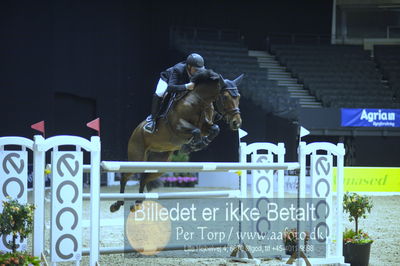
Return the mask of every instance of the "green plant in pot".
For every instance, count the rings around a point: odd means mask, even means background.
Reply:
[[[356,193],[350,193],[346,192],[344,196],[343,201],[343,207],[345,212],[349,213],[349,221],[355,223],[355,230],[351,229],[346,229],[343,234],[343,252],[345,259],[345,263],[351,263],[352,266],[356,265],[357,266],[368,265],[369,261],[370,253],[370,248],[373,241],[368,235],[368,234],[360,229],[358,225],[360,218],[366,218],[367,214],[371,211],[373,205],[370,197],[360,195]]]
[[[17,251],[18,247],[17,241],[18,235],[21,241],[27,238],[33,229],[33,216],[34,206],[31,204],[20,204],[17,200],[13,200],[10,199],[2,202],[3,206],[3,210],[0,214],[0,236],[7,235],[11,235],[12,239],[7,243],[12,251],[10,252],[4,253],[0,250],[0,265],[29,265],[40,266],[40,259],[31,255],[27,252],[23,251],[24,252]]]

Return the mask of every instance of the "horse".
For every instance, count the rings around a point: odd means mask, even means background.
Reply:
[[[238,88],[242,80],[244,75],[242,74],[234,80],[220,78],[224,80],[224,86],[220,94],[217,99],[214,103],[215,112],[213,122],[218,122],[219,120],[223,120],[229,125],[231,130],[235,131],[239,129],[242,123],[239,106],[240,94]],[[203,138],[203,142],[197,144],[193,141],[187,144],[184,144],[181,149],[181,152],[186,153],[190,153],[194,151],[198,151],[204,149],[219,133],[219,128],[217,124],[213,124],[213,130],[209,136]]]
[[[186,146],[189,152],[195,151],[203,148],[209,144],[219,133],[219,127],[214,122],[216,115],[224,119],[230,126],[230,130],[238,130],[242,123],[239,106],[240,95],[237,88],[244,75],[240,76],[233,81],[226,79],[212,70],[205,70],[196,73],[190,80],[195,83],[194,89],[183,95],[178,101],[174,102],[167,114],[157,121],[157,127],[154,133],[150,133],[144,130],[144,126],[147,121],[142,121],[134,130],[128,142],[128,161],[162,161],[167,162],[171,160],[171,155],[175,152]],[[140,177],[139,193],[143,193],[145,186],[149,192],[156,187],[156,181],[163,173],[142,173]],[[124,193],[126,184],[132,174],[126,173],[121,177],[120,184],[120,193]],[[110,205],[110,211],[115,213],[125,202],[120,200]],[[131,206],[131,210],[135,210],[135,206]],[[137,205],[142,201],[136,201]]]

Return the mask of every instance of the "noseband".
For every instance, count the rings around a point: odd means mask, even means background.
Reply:
[[[235,88],[224,88],[215,103],[215,109],[219,117],[217,118],[217,122],[218,121],[224,118],[228,115],[228,116],[232,116],[238,114],[240,114],[240,110],[238,107],[227,110],[224,109],[223,97],[222,92],[226,90],[228,91],[231,90],[238,90]],[[230,93],[229,91],[230,95],[232,95],[231,91]]]

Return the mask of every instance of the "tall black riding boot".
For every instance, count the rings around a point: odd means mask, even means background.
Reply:
[[[154,94],[152,99],[151,114],[146,120],[148,121],[144,127],[145,130],[150,133],[153,133],[155,129],[156,125],[156,121],[160,107],[161,103],[163,98],[158,96],[159,95]]]

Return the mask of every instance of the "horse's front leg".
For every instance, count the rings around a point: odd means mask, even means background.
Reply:
[[[194,144],[198,144],[202,142],[201,131],[199,128],[196,128],[192,130],[191,133],[193,137],[192,141]]]
[[[180,119],[177,129],[183,132],[189,132],[192,136],[190,143],[182,145],[181,152],[188,153],[200,150],[206,147],[219,133],[219,129],[218,125],[210,124],[203,125],[199,128],[188,122],[186,120]],[[208,135],[208,137],[203,137],[202,132]]]
[[[207,132],[207,136],[202,137],[201,141],[197,143],[194,143],[194,151],[198,151],[203,149],[209,145],[215,138],[219,133],[220,131],[219,126],[216,124],[212,124],[214,125],[210,126]]]
[[[207,132],[207,136],[202,137],[198,138],[193,138],[193,140],[188,144],[183,145],[181,152],[188,153],[201,150],[208,146],[215,138],[215,137],[219,134],[220,130],[219,126],[216,124],[214,124],[210,126],[206,132]]]
[[[204,139],[204,143],[205,141],[207,144],[207,145],[213,141],[218,134],[219,134],[220,130],[219,126],[217,124],[213,124],[209,129],[208,134]]]
[[[179,119],[179,122],[176,129],[181,132],[184,133],[188,133],[192,135],[191,142],[192,143],[197,143],[201,142],[202,139],[201,134],[201,129],[197,127],[191,123],[183,119]]]

